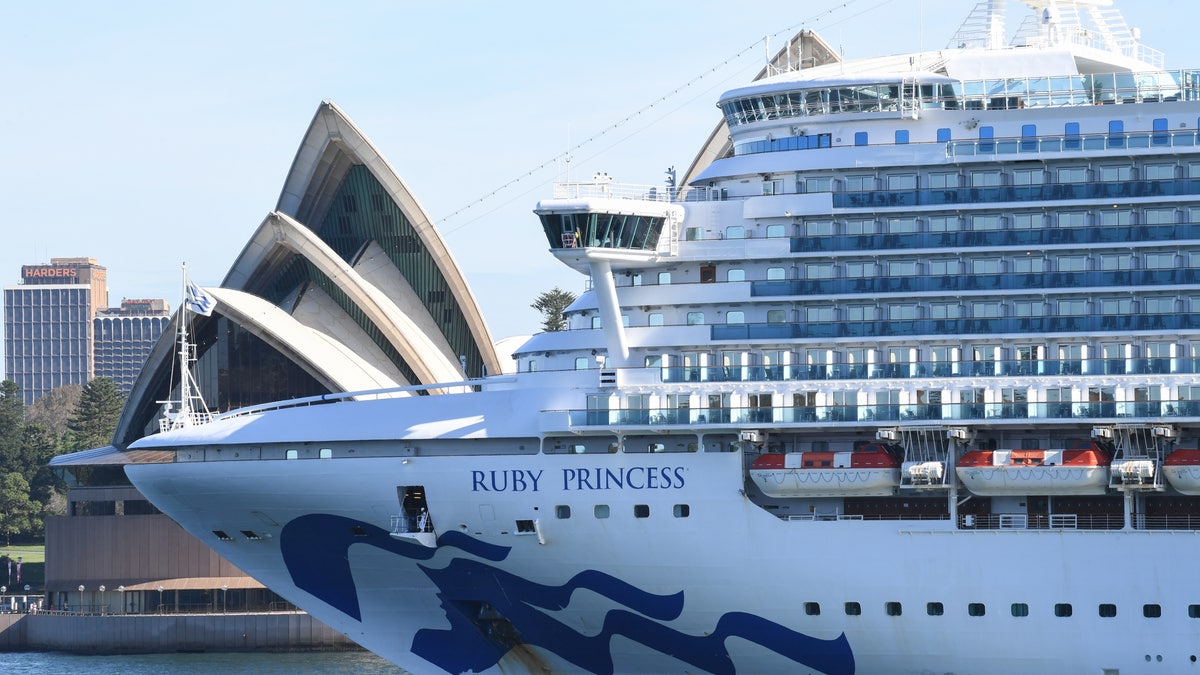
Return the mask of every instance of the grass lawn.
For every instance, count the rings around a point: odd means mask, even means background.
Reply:
[[[0,558],[9,557],[15,562],[17,557],[22,558],[22,563],[43,563],[45,558],[44,545],[15,545],[10,547],[0,546]]]

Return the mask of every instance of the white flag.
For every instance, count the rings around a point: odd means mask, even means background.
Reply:
[[[193,282],[188,280],[186,288],[186,308],[193,313],[206,316],[210,316],[216,304],[216,300]]]

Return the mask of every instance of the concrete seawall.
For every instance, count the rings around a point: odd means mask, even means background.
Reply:
[[[56,651],[89,654],[163,653],[190,651],[230,652],[251,651],[325,651],[362,649],[355,642],[303,613],[283,613],[200,615],[110,615],[0,614],[0,651]]]

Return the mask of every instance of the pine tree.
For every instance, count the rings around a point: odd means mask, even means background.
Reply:
[[[63,441],[66,450],[83,450],[102,447],[111,443],[121,411],[124,405],[124,396],[110,379],[101,377],[92,380],[85,385],[79,401],[67,424],[67,438]]]
[[[575,294],[556,287],[550,291],[541,293],[531,307],[542,313],[543,317],[542,329],[546,332],[553,332],[565,330],[567,324],[562,314],[565,310],[576,298]]]

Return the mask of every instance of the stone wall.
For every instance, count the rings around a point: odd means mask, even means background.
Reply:
[[[0,651],[57,651],[88,654],[167,653],[182,651],[238,652],[245,651],[325,651],[361,649],[355,642],[303,613],[289,613],[208,615],[118,615],[94,616],[39,614],[0,614]]]

